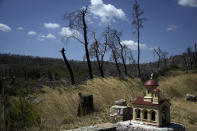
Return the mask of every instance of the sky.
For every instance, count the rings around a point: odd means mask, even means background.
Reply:
[[[102,33],[108,24],[109,26],[122,32],[121,42],[127,45],[132,50],[134,58],[137,60],[137,36],[133,33],[135,28],[131,23],[133,19],[132,14],[132,7],[134,0],[0,0],[0,53],[5,53],[25,55],[38,56],[43,57],[62,58],[60,51],[63,46],[66,50],[66,55],[68,59],[83,60],[84,52],[84,46],[78,41],[71,39],[63,43],[61,39],[74,33],[76,35],[80,38],[82,33],[76,30],[73,30],[67,27],[68,23],[68,19],[64,19],[64,14],[79,10],[85,6],[89,7],[87,19],[88,28],[96,32],[96,37],[100,38]],[[157,57],[153,55],[153,48],[157,48],[160,47],[162,51],[167,51],[169,56],[183,53],[187,47],[194,47],[194,43],[197,42],[197,0],[139,0],[140,7],[144,12],[143,17],[148,20],[144,22],[144,26],[141,30],[140,42],[141,50],[141,63],[153,61],[157,59]],[[89,39],[90,45],[93,41],[92,36],[90,34]],[[105,60],[109,60],[107,53]]]

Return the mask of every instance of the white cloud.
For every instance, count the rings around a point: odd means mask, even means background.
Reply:
[[[0,23],[0,31],[7,32],[8,32],[12,31],[10,27],[2,23]]]
[[[39,40],[50,39],[55,39],[56,38],[53,34],[49,33],[48,35],[41,35],[39,36]]]
[[[38,34],[34,31],[30,31],[29,30],[28,35],[36,35]]]
[[[169,25],[167,28],[168,31],[172,31],[177,29],[179,27],[175,25]]]
[[[25,28],[21,27],[18,27],[17,30],[23,30]]]
[[[115,21],[115,19],[113,18],[126,19],[126,16],[123,10],[122,9],[118,9],[114,6],[110,4],[105,4],[104,5],[103,0],[91,0],[90,11],[93,15],[100,18],[101,20],[101,22],[108,23],[108,25],[111,21]]]
[[[184,6],[193,7],[197,7],[197,0],[178,0],[178,4]]]
[[[125,45],[132,50],[137,50],[138,48],[138,43],[132,40],[124,40],[120,42],[122,43],[120,44]],[[147,49],[147,45],[145,44],[141,44],[140,42],[140,49]]]
[[[60,27],[60,25],[56,23],[44,23],[45,28],[50,29],[55,29]]]
[[[68,27],[62,27],[61,31],[59,32],[61,36],[66,37],[72,37],[75,36],[73,37],[79,38],[80,37],[80,33],[76,30],[72,30]]]

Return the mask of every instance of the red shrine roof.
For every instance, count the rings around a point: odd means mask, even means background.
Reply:
[[[159,104],[154,104],[151,102],[144,101],[144,97],[137,97],[137,99],[131,104],[141,105],[154,106],[158,107],[165,101],[169,101],[165,98],[161,98]]]
[[[153,80],[149,80],[145,82],[144,85],[145,86],[158,86],[158,83]]]

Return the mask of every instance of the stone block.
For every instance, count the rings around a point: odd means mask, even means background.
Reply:
[[[129,109],[128,108],[130,107],[125,106],[121,106],[115,105],[111,107],[110,110],[110,114],[124,115],[127,114]]]
[[[115,123],[120,121],[124,121],[132,119],[132,108],[125,106],[120,106],[114,105],[116,106],[112,106],[110,109],[110,121],[111,123]]]
[[[115,105],[123,106],[127,106],[127,103],[125,99],[121,99],[116,101],[115,100]]]

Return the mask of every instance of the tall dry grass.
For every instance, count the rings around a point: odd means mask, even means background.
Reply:
[[[197,102],[192,102],[186,101],[185,97],[187,93],[193,94],[197,96],[197,74],[195,73],[180,73],[179,71],[178,75],[172,76],[167,78],[163,77],[160,78],[160,84],[159,88],[161,89],[162,95],[166,97],[171,98],[171,121],[184,124],[186,126],[186,130],[189,131],[197,131]]]
[[[42,88],[44,93],[40,94],[36,94],[44,100],[39,104],[37,106],[37,110],[40,112],[42,119],[50,121],[45,125],[50,126],[54,126],[55,123],[58,128],[62,125],[62,128],[67,129],[75,128],[83,126],[91,125],[105,122],[109,122],[109,108],[113,105],[115,100],[122,99],[126,99],[129,105],[132,97],[142,96],[145,90],[143,84],[139,79],[135,78],[129,78],[122,80],[112,77],[102,79],[104,78],[97,78],[88,81],[83,84],[75,86],[69,89],[62,87],[57,88],[53,89],[46,87]],[[187,74],[182,72],[177,75],[175,75],[168,77],[161,77],[159,80],[160,88],[163,96],[171,98],[171,121],[184,124],[189,131],[193,131],[197,130],[197,103],[189,102],[185,101],[185,97],[186,93],[191,93],[197,96],[197,74]],[[79,91],[85,94],[93,94],[94,100],[94,104],[96,111],[89,115],[82,117],[77,117],[78,95]]]

